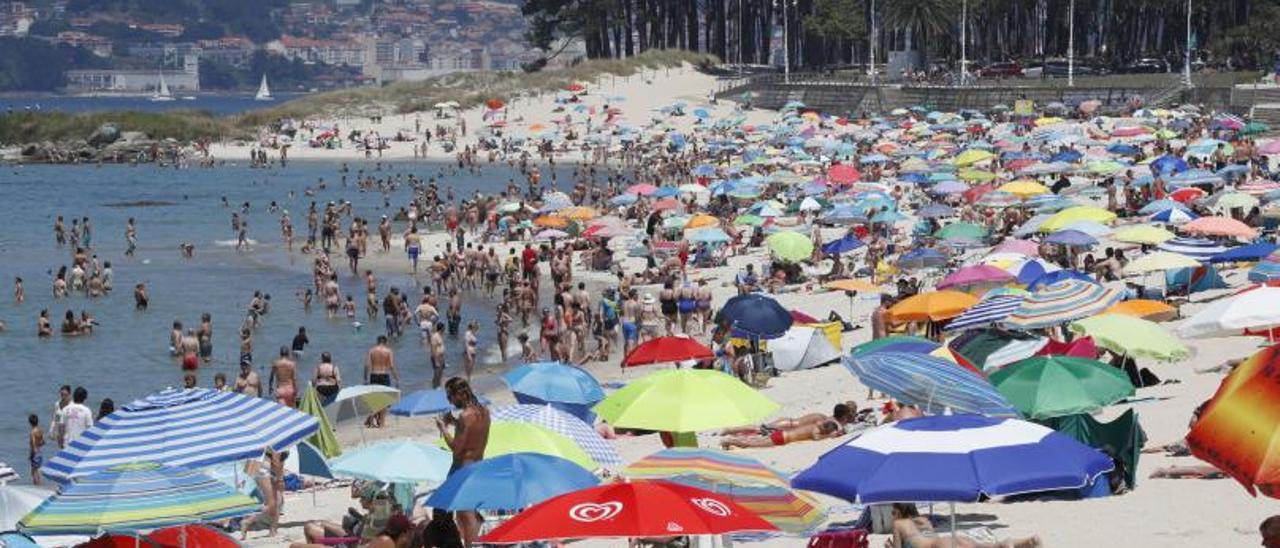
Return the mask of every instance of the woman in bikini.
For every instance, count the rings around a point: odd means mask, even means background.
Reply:
[[[679,307],[677,303],[676,291],[671,280],[664,282],[663,288],[659,294],[660,311],[665,319],[666,335],[673,335],[673,327],[678,320],[678,315]]]
[[[697,298],[696,291],[687,280],[677,292],[677,304],[679,313],[681,333],[688,333],[688,324],[689,320],[694,314],[697,309]]]
[[[341,377],[338,367],[332,363],[332,358],[330,352],[321,352],[320,362],[317,366],[314,373],[313,380],[314,387],[321,398],[322,403],[326,405],[331,402],[340,390],[341,386]]]
[[[939,534],[935,532],[932,523],[927,519],[919,515],[915,504],[895,503],[892,508],[893,521],[893,536],[885,545],[891,548],[1031,548],[1043,546],[1038,536],[995,543],[978,542],[966,536],[956,535],[953,541],[951,534]]]

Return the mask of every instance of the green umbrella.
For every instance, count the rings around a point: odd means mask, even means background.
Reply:
[[[760,216],[749,214],[743,214],[745,215],[740,215],[734,219],[733,224],[741,226],[745,225],[748,226],[759,226],[764,223],[764,219]]]
[[[1042,419],[1090,412],[1134,394],[1135,390],[1124,371],[1092,359],[1061,356],[1038,356],[1020,361],[990,374],[988,379],[1017,409],[1030,419]]]
[[[1146,357],[1161,360],[1176,360],[1190,357],[1190,350],[1164,327],[1145,319],[1121,314],[1102,314],[1074,322],[1068,326],[1073,333],[1091,336],[1099,347],[1109,350],[1118,354],[1136,357]]]
[[[736,378],[715,370],[699,370],[688,369],[659,371],[635,381],[608,396],[593,408],[594,412],[614,427],[674,432],[696,432],[755,424],[776,412],[779,406]]]
[[[775,256],[781,260],[797,262],[808,258],[812,255],[814,248],[813,242],[805,235],[795,232],[783,231],[769,236],[766,240],[766,245]]]
[[[316,417],[319,422],[319,428],[307,441],[321,452],[325,458],[333,458],[341,454],[342,450],[328,417],[324,411],[323,406],[313,384],[308,383],[308,388],[298,409],[302,412]]]
[[[987,231],[985,227],[973,223],[957,222],[946,225],[935,232],[934,236],[939,239],[950,240],[970,240],[974,241],[981,240],[987,236]]]
[[[1254,135],[1268,132],[1270,129],[1269,125],[1259,122],[1253,121],[1255,122],[1250,122],[1245,125],[1242,131],[1243,135]]]

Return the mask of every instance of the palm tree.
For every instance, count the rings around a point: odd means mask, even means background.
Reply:
[[[959,8],[959,0],[887,0],[883,9],[886,30],[905,30],[911,32],[912,40],[907,44],[909,49],[914,49],[914,43],[925,44],[921,49],[925,66],[929,66],[931,37],[948,33],[958,16]]]

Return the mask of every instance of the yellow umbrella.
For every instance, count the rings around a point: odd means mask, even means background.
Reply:
[[[1043,117],[1034,121],[1034,124],[1038,127],[1042,127],[1062,123],[1064,122],[1064,119],[1057,117]]]
[[[693,216],[689,219],[685,226],[685,229],[701,228],[718,226],[721,223],[719,219],[710,215],[700,213]]]
[[[960,170],[958,173],[959,178],[966,181],[973,181],[988,182],[993,180],[996,178],[996,174],[990,171],[969,168]]]
[[[1120,302],[1105,310],[1102,314],[1111,314],[1131,316],[1153,321],[1164,321],[1174,318],[1177,314],[1177,310],[1164,302],[1146,299],[1135,299]]]
[[[994,154],[985,150],[977,149],[971,149],[965,151],[957,156],[952,161],[953,164],[960,167],[970,166],[994,158]]]
[[[538,226],[548,228],[562,229],[567,227],[570,219],[555,215],[544,215],[534,219],[533,223]]]
[[[860,279],[853,279],[851,278],[832,281],[824,284],[824,287],[834,290],[849,291],[856,291],[882,293],[883,291],[877,286],[866,280]]]
[[[1125,273],[1136,274],[1179,269],[1200,267],[1200,263],[1192,258],[1178,253],[1163,251],[1157,251],[1140,257],[1132,261],[1122,269]]]
[[[1058,231],[1073,223],[1081,221],[1091,221],[1104,224],[1116,219],[1116,214],[1104,208],[1092,206],[1076,206],[1064,210],[1052,216],[1040,226],[1040,232],[1049,233]]]
[[[1001,186],[997,190],[1010,193],[1015,195],[1022,199],[1026,199],[1030,197],[1049,193],[1051,190],[1038,182],[1026,180],[1021,180],[1008,183]]]
[[[1118,230],[1112,235],[1112,239],[1119,242],[1153,245],[1159,244],[1174,238],[1175,234],[1163,228],[1151,225],[1135,225]]]

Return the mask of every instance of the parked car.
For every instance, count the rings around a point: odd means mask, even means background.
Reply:
[[[1022,67],[1019,63],[1012,61],[1006,61],[1004,62],[998,62],[982,67],[977,71],[977,75],[982,78],[998,78],[1021,77],[1025,74]]]
[[[1157,58],[1141,58],[1123,67],[1124,72],[1129,73],[1166,73],[1171,71],[1171,68],[1165,60]]]

